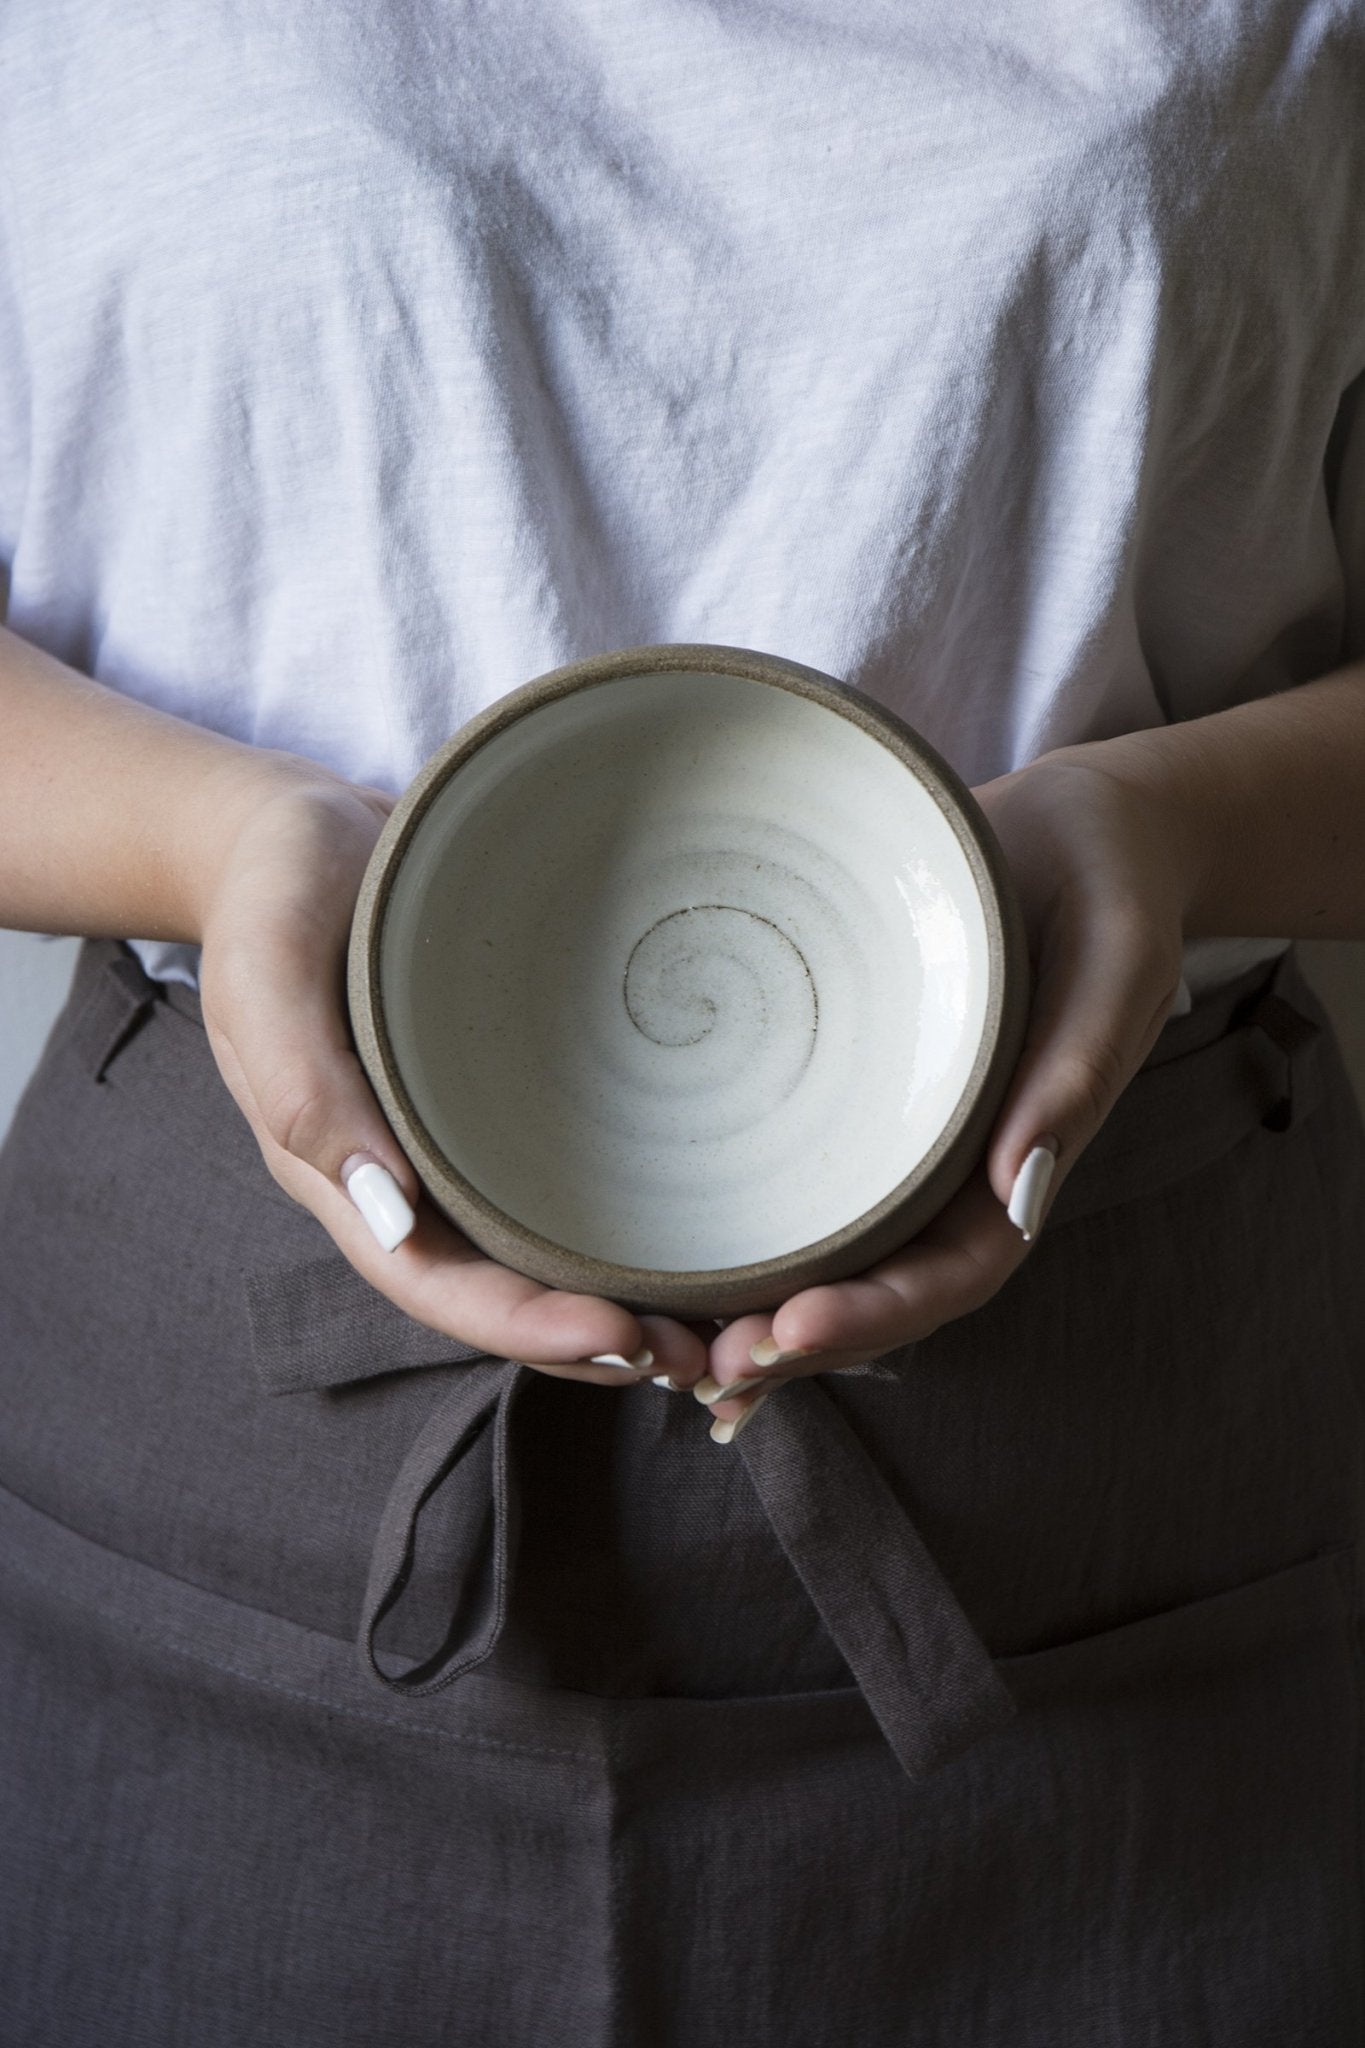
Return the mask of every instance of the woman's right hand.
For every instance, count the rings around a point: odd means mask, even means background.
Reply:
[[[223,1078],[255,1135],[267,1167],[282,1189],[316,1216],[351,1264],[390,1301],[416,1320],[492,1354],[512,1357],[553,1375],[620,1387],[657,1374],[689,1387],[706,1371],[707,1347],[697,1331],[668,1317],[636,1315],[609,1300],[549,1290],[483,1256],[421,1197],[414,1173],[385,1120],[351,1043],[344,996],[345,960],[352,913],[366,864],[394,800],[378,790],[350,784],[300,760],[262,756],[259,793],[234,813],[232,828],[208,878],[201,910],[201,1002],[209,1040]],[[392,1251],[382,1248],[344,1188],[357,1156],[385,1168],[417,1215],[413,1229]],[[605,1354],[631,1360],[651,1352],[636,1372],[592,1362]]]
[[[279,1186],[316,1216],[354,1267],[412,1318],[493,1355],[509,1356],[552,1373],[609,1385],[633,1385],[641,1375],[593,1359],[654,1352],[650,1370],[689,1387],[705,1372],[706,1348],[698,1331],[668,1318],[638,1317],[613,1302],[547,1290],[483,1257],[425,1203],[351,1047],[344,993],[345,959],[353,910],[364,868],[393,802],[384,792],[351,784],[302,757],[246,745],[138,701],[91,679],[0,625],[0,925],[51,933],[140,937],[200,943],[202,1008],[215,1059]],[[415,1228],[392,1252],[382,1248],[345,1190],[343,1171],[359,1154],[383,1168],[416,1212]]]

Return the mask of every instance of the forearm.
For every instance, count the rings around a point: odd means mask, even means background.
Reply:
[[[196,941],[224,850],[267,785],[317,771],[293,757],[245,746],[141,705],[87,679],[0,627],[0,925],[39,931]]]
[[[1187,936],[1365,937],[1365,664],[1357,664],[1306,685],[1220,713],[1071,750],[1135,787],[1162,812],[1179,853],[1185,898],[1184,928]]]

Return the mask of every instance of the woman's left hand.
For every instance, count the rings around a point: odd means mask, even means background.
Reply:
[[[975,790],[1000,841],[1021,897],[1035,979],[1025,1047],[982,1163],[954,1199],[918,1237],[861,1275],[798,1292],[772,1313],[744,1315],[728,1323],[712,1343],[708,1378],[699,1385],[728,1437],[769,1387],[791,1376],[847,1368],[924,1336],[989,1301],[1027,1256],[1028,1242],[1007,1213],[1018,1184],[1015,1211],[1036,1236],[1042,1203],[1056,1191],[1150,1051],[1175,999],[1181,974],[1184,911],[1196,880],[1193,835],[1129,766],[1123,739],[1068,748]],[[1021,1170],[1040,1147],[1056,1155],[1053,1168],[1035,1158],[1021,1185]],[[715,1388],[762,1389],[722,1400]]]

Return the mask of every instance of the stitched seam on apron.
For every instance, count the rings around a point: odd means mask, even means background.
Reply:
[[[400,1732],[480,1748],[590,1763],[601,1761],[590,1749],[564,1749],[501,1741],[419,1724],[416,1707],[394,1717],[330,1699],[321,1691],[287,1686],[227,1660],[181,1645],[156,1628],[130,1626],[125,1618],[81,1594],[70,1593],[24,1563],[11,1550],[0,1563],[0,1575],[7,1569],[37,1590],[79,1607],[93,1607],[101,1621],[131,1640],[149,1642],[197,1668],[225,1673],[261,1690],[300,1700],[327,1714],[336,1714]],[[96,1552],[115,1567],[165,1580],[169,1585],[248,1617],[257,1617],[347,1654],[348,1666],[354,1652],[354,1638],[335,1635],[171,1573],[70,1526],[6,1485],[0,1485],[0,1496],[15,1502],[25,1513],[55,1531],[57,1539]],[[850,1685],[791,1693],[712,1696],[603,1695],[553,1689],[547,1697],[569,1697],[607,1715],[623,1709],[681,1705],[691,1707],[756,1708],[864,1703],[859,1687]],[[606,1732],[606,1755],[614,1758],[617,1746],[614,1726]],[[516,1688],[529,1700],[540,1696],[536,1688]]]
[[[325,1698],[319,1693],[272,1680],[223,1659],[196,1652],[172,1640],[156,1629],[132,1630],[100,1608],[100,1622],[117,1627],[134,1641],[147,1642],[197,1669],[226,1673],[260,1690],[298,1700],[322,1712],[394,1730],[406,1736],[455,1743],[462,1746],[528,1756],[539,1756],[590,1764],[595,1760],[587,1750],[551,1748],[469,1735],[463,1732],[418,1725],[405,1717],[391,1717]],[[91,1605],[62,1588],[54,1589],[49,1581],[11,1555],[3,1566],[49,1597],[61,1598],[69,1605]],[[83,1536],[78,1538],[123,1563],[131,1563],[148,1572],[157,1570]],[[303,1630],[301,1624],[286,1621],[285,1625],[340,1647],[344,1641],[318,1631]],[[221,1594],[213,1593],[209,1597],[240,1608]],[[257,1610],[241,1607],[246,1614]]]

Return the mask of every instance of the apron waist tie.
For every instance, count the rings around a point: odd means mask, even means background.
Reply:
[[[874,1465],[863,1444],[817,1378],[793,1379],[765,1404],[762,1428],[747,1428],[738,1440],[751,1480],[787,1556],[851,1671],[894,1754],[910,1779],[922,1778],[1013,1718],[1017,1708],[992,1659],[903,1507]]]
[[[383,1511],[373,1551],[360,1628],[359,1645],[364,1666],[385,1685],[412,1698],[441,1691],[483,1662],[498,1644],[506,1617],[520,1524],[521,1501],[517,1469],[510,1445],[512,1412],[522,1396],[531,1369],[512,1361],[463,1365],[451,1390],[438,1404],[406,1456]],[[465,1601],[458,1597],[445,1641],[423,1659],[398,1672],[385,1668],[375,1640],[382,1621],[399,1602],[412,1572],[421,1511],[492,1430],[491,1490],[492,1522],[491,1593],[472,1623],[464,1622]],[[452,1565],[461,1596],[483,1572],[485,1545],[473,1536]]]
[[[994,1665],[908,1517],[844,1418],[816,1379],[791,1381],[767,1407],[762,1431],[746,1430],[740,1444],[754,1488],[782,1545],[902,1766],[912,1779],[924,1776],[1012,1717],[1016,1708]],[[495,1647],[506,1619],[521,1507],[512,1417],[533,1375],[523,1364],[501,1361],[464,1368],[411,1447],[381,1517],[359,1629],[362,1661],[373,1675],[396,1692],[419,1698],[444,1689],[484,1661]],[[472,1623],[456,1618],[444,1643],[404,1669],[391,1668],[375,1642],[381,1623],[399,1602],[411,1572],[422,1509],[492,1430],[492,1591]],[[475,1537],[454,1563],[457,1618],[466,1612],[464,1593],[486,1569],[487,1544]]]

